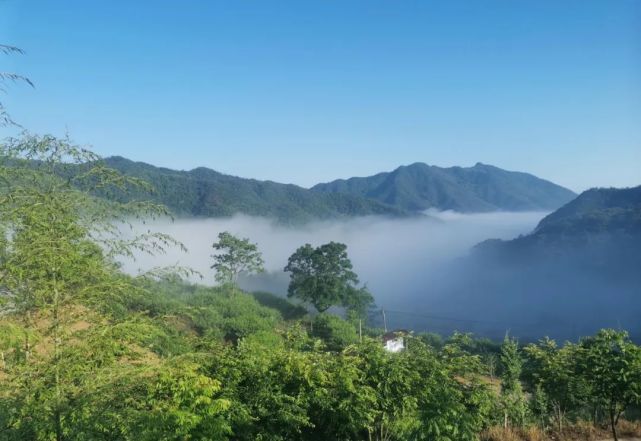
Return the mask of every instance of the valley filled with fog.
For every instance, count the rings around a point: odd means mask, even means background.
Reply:
[[[138,255],[135,260],[123,261],[125,271],[134,274],[159,266],[181,265],[196,269],[204,278],[195,280],[204,284],[214,284],[214,273],[211,267],[212,243],[216,241],[219,232],[228,231],[235,235],[248,238],[257,244],[265,260],[266,273],[241,280],[241,288],[252,291],[265,290],[285,296],[289,277],[282,270],[291,254],[301,245],[309,243],[315,246],[332,241],[345,243],[356,272],[372,293],[378,306],[390,310],[390,320],[400,326],[407,324],[409,314],[428,312],[435,315],[440,312],[423,310],[440,295],[433,280],[442,280],[444,273],[456,259],[467,256],[473,246],[489,238],[510,239],[530,232],[546,213],[538,212],[501,212],[474,214],[429,211],[423,216],[407,219],[393,219],[378,217],[363,217],[354,219],[311,223],[296,227],[280,225],[268,219],[238,215],[231,218],[183,219],[147,223],[136,227],[169,234],[184,244],[188,251],[184,253],[176,247],[156,256]]]

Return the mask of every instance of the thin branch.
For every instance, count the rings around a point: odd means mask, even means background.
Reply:
[[[17,47],[9,45],[0,44],[0,53],[7,54],[13,53],[24,54],[23,50]]]
[[[35,88],[35,86],[32,81],[28,78],[22,75],[17,74],[8,72],[0,72],[0,80],[3,81],[11,81],[16,82],[20,81],[25,82],[30,85],[30,86]]]

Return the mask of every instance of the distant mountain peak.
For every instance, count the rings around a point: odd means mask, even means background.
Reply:
[[[343,179],[305,189],[296,185],[242,178],[221,173],[206,167],[198,167],[188,171],[179,171],[134,161],[118,156],[104,159],[108,164],[124,173],[148,180],[157,190],[157,200],[164,203],[178,214],[205,216],[227,216],[238,213],[278,218],[286,223],[349,216],[359,216],[376,214],[396,216],[422,212],[429,208],[467,212],[554,210],[575,197],[574,192],[526,173],[508,171],[479,162],[473,167],[452,167],[444,168],[419,162],[401,166],[390,172],[382,172],[372,176]]]
[[[417,162],[372,176],[338,180],[313,186],[312,190],[320,192],[350,194],[372,199],[410,211],[421,211],[432,208],[465,212],[553,210],[561,206],[576,196],[572,191],[527,173],[509,171],[478,162],[472,167],[452,167],[444,168]]]

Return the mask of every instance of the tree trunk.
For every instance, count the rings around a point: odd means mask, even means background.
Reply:
[[[555,408],[556,406],[557,419],[559,434],[561,434],[563,429],[563,414],[560,405],[556,405]]]
[[[609,412],[610,414],[610,420],[612,433],[614,441],[618,441],[618,437],[616,427],[616,423],[615,418],[614,411],[611,407]]]

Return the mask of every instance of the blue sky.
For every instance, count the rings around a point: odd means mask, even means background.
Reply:
[[[530,172],[578,191],[594,186],[628,186],[641,184],[641,1],[633,0],[352,1],[348,0],[289,1],[54,1],[0,0],[0,42],[24,48],[26,56],[1,56],[0,69],[27,74],[37,86],[33,89],[15,84],[2,99],[16,120],[32,131],[62,134],[67,130],[76,141],[90,145],[102,155],[117,155],[183,170],[202,165],[235,175],[308,185],[336,178],[370,174],[417,161],[443,166],[469,166],[479,161],[508,169]]]

